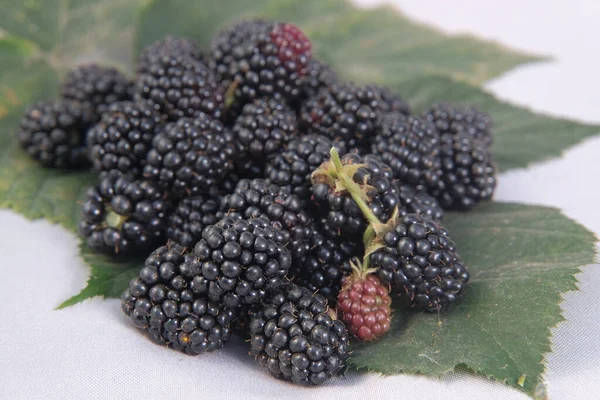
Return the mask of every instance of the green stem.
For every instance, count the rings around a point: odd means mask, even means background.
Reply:
[[[339,179],[341,180],[344,187],[348,192],[361,210],[365,218],[373,225],[381,225],[381,223],[377,217],[373,213],[363,198],[363,192],[359,185],[355,182],[348,175],[344,173],[344,168],[336,148],[332,147],[330,151],[331,159],[337,171]]]
[[[122,226],[127,219],[127,216],[125,216],[118,214],[111,210],[107,213],[105,220],[108,226],[116,229],[121,230]]]

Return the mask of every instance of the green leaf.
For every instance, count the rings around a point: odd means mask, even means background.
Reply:
[[[550,329],[563,320],[560,305],[563,293],[576,289],[576,275],[580,266],[594,262],[594,234],[567,218],[555,209],[514,204],[490,203],[467,215],[458,213],[449,214],[444,224],[448,229],[471,273],[467,294],[458,307],[442,315],[409,312],[402,318],[394,318],[391,330],[382,340],[371,344],[354,344],[351,361],[355,366],[384,374],[417,373],[439,376],[460,366],[523,390],[531,395],[541,389],[544,355],[550,351]]]

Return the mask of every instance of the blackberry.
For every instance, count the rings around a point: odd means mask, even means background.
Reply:
[[[311,58],[311,43],[299,28],[292,24],[254,20],[249,20],[233,25],[219,33],[212,41],[209,66],[230,96],[229,107],[234,115],[247,103],[258,97],[271,97],[280,96],[289,102],[301,97],[302,79],[307,73],[308,62]]]
[[[483,141],[485,145],[491,145],[492,141],[491,127],[492,121],[489,115],[480,111],[474,107],[466,107],[456,106],[446,103],[440,103],[435,105],[425,113],[423,117],[434,124],[440,135],[449,134],[456,135],[465,134],[475,139]]]
[[[61,100],[50,102],[39,102],[28,108],[20,123],[20,129],[17,136],[20,146],[28,153],[30,157],[40,162],[44,167],[57,168],[76,168],[84,166],[88,163],[86,152],[86,133],[92,122],[93,116],[90,109],[76,102]]]
[[[263,367],[267,368],[273,376],[293,382],[300,385],[320,385],[330,378],[344,372],[346,360],[349,356],[348,349],[349,338],[346,328],[328,308],[327,301],[323,297],[297,285],[289,284],[266,300],[260,310],[252,316],[250,324],[251,340],[251,353]]]
[[[382,161],[391,167],[394,177],[405,183],[415,185],[424,185],[428,187],[437,187],[439,180],[439,172],[441,168],[439,136],[431,124],[417,117],[407,117],[398,113],[386,114],[382,121],[381,130],[375,137],[371,147],[371,152],[380,157]]]
[[[283,102],[272,97],[271,99],[257,99],[250,103],[244,106],[241,115],[237,117],[232,130],[237,140],[241,145],[242,151],[256,164],[261,165],[270,156],[283,150],[283,148],[296,133],[296,116],[288,106]]]
[[[174,56],[180,56],[189,57],[194,60],[201,61],[203,60],[203,55],[201,50],[191,41],[185,38],[179,38],[168,36],[164,39],[153,43],[149,45],[143,50],[138,59],[136,70],[138,75],[147,74],[150,70],[152,65],[160,64],[160,60],[165,57]]]
[[[410,185],[397,183],[397,185],[400,202],[398,215],[402,217],[407,214],[415,213],[438,222],[442,220],[444,216],[444,212],[443,209],[435,198],[430,195],[422,188]]]
[[[151,180],[158,182],[161,188],[177,198],[192,196],[206,192],[226,178],[233,168],[233,159],[236,149],[233,136],[219,121],[204,114],[199,114],[197,118],[181,118],[177,122],[169,123],[164,127],[163,131],[154,137],[152,149],[148,153],[144,170],[144,176]]]
[[[291,252],[294,259],[299,261],[305,256],[309,249],[312,232],[311,225],[313,221],[310,213],[304,209],[304,204],[297,196],[283,190],[278,186],[261,179],[242,179],[238,183],[233,193],[223,197],[221,204],[221,212],[227,215],[250,219],[262,217],[268,219],[272,225],[285,235],[285,245]]]
[[[91,63],[91,65],[81,66],[68,72],[61,89],[62,98],[69,100],[80,102],[89,108],[94,114],[94,119],[99,120],[101,116],[108,108],[112,103],[132,100],[134,92],[134,83],[130,79],[114,68],[99,66]]]
[[[219,219],[219,212],[220,198],[206,195],[198,195],[185,198],[180,201],[168,220],[167,235],[168,239],[184,247],[191,248],[201,239],[203,229],[208,226],[217,223]]]
[[[220,349],[231,336],[231,325],[235,320],[236,314],[235,310],[209,300],[198,294],[195,285],[200,272],[200,264],[191,253],[178,246],[172,245],[159,247],[147,259],[138,276],[133,279],[121,297],[122,310],[128,316],[136,327],[145,331],[153,342],[160,344],[191,355],[195,355]]]
[[[333,84],[339,81],[339,79],[336,73],[332,70],[330,66],[315,59],[311,59],[308,64],[306,74],[302,79],[303,100],[309,99],[317,95],[322,89],[326,89]]]
[[[104,176],[112,171],[117,171],[123,174],[130,174],[136,178],[141,175],[147,154],[150,149],[154,137],[162,128],[162,117],[149,106],[142,103],[120,102],[110,105],[98,124],[89,131],[87,136],[88,154],[95,170]]]
[[[167,53],[164,56],[155,58],[152,63],[148,65],[145,72],[138,75],[136,83],[136,97],[146,102],[173,121],[186,117],[197,117],[203,113],[218,119],[221,118],[224,106],[224,99],[223,94],[212,73],[204,63],[184,53]]]
[[[163,193],[154,183],[147,181],[134,180],[115,174],[110,174],[95,187],[88,190],[87,198],[83,205],[81,217],[79,224],[79,232],[86,238],[88,246],[98,252],[122,256],[150,250],[163,240],[168,215],[172,207],[170,202],[164,199]]]
[[[317,292],[329,300],[329,304],[335,304],[344,277],[348,276],[352,271],[350,263],[351,258],[360,254],[362,246],[352,241],[342,240],[338,238],[331,238],[326,235],[319,224],[314,224],[310,250],[307,255],[300,263],[296,265],[293,273],[294,277],[294,282],[305,287],[313,292]]]
[[[266,176],[268,181],[290,190],[297,195],[303,200],[307,200],[311,197],[310,182],[310,177],[313,171],[329,158],[329,152],[332,147],[337,148],[339,153],[344,154],[346,150],[344,143],[339,141],[332,141],[328,137],[321,135],[303,135],[292,140],[285,151],[275,156],[267,162],[266,169]]]
[[[442,135],[440,140],[441,166],[441,184],[430,192],[436,197],[444,209],[467,210],[473,208],[478,202],[492,198],[496,185],[495,168],[490,150],[484,141],[476,139],[470,135],[462,133],[457,135],[447,134]]]
[[[194,246],[194,255],[200,264],[201,274],[195,281],[199,293],[206,295],[209,299],[234,308],[257,303],[269,292],[277,289],[283,285],[292,262],[291,256],[285,245],[283,233],[277,229],[272,227],[269,221],[263,218],[245,219],[226,217],[217,223],[204,229],[201,240]]]
[[[381,108],[387,113],[399,113],[408,116],[412,113],[409,105],[404,99],[399,96],[395,94],[387,88],[382,86],[372,85],[379,93],[381,98]]]
[[[393,290],[399,294],[407,294],[413,305],[424,308],[428,311],[440,311],[455,303],[464,292],[465,286],[469,279],[469,274],[456,252],[455,244],[450,238],[447,230],[433,221],[417,214],[407,214],[396,222],[393,227],[382,238],[384,247],[373,253],[370,257],[370,266],[377,269],[377,274],[381,281],[392,285]]]
[[[359,147],[364,148],[368,145],[372,137],[377,133],[380,122],[381,113],[386,110],[382,105],[381,95],[378,89],[370,86],[361,86],[347,82],[333,84],[322,90],[314,97],[305,102],[301,110],[299,123],[301,128],[310,133],[325,135],[331,139],[343,140],[349,148]]]
[[[340,187],[330,174],[330,160],[312,174],[312,189],[313,197],[322,213],[326,216],[325,229],[330,232],[336,232],[340,236],[357,239],[361,237],[367,226],[367,221],[361,210],[348,191]],[[390,168],[373,155],[362,156],[353,153],[349,153],[341,157],[342,164],[349,172],[347,176],[362,188],[362,193],[373,215],[385,224],[399,204],[398,188],[392,178]]]
[[[370,341],[378,339],[384,335],[391,327],[391,305],[392,301],[389,292],[389,288],[384,285],[375,275],[362,276],[362,274],[354,274],[350,277],[345,279],[343,287],[339,295],[337,308],[340,318],[344,322],[351,333],[360,340],[366,341]]]

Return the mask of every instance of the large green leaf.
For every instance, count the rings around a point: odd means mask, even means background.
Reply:
[[[390,333],[377,343],[354,346],[351,362],[358,367],[387,374],[404,372],[440,375],[461,366],[522,389],[530,394],[543,389],[540,385],[545,353],[550,351],[550,329],[562,320],[560,305],[562,293],[576,289],[575,275],[580,266],[594,262],[594,235],[554,209],[513,204],[491,203],[468,215],[457,213],[450,214],[444,224],[449,230],[472,276],[468,286],[468,294],[457,308],[445,314],[435,315],[411,312],[404,318],[395,318]]]

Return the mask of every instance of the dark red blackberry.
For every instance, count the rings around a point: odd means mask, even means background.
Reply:
[[[200,264],[191,253],[176,245],[158,247],[147,259],[138,276],[131,281],[128,288],[121,297],[122,310],[128,316],[136,327],[145,331],[153,342],[160,344],[191,355],[195,355],[220,349],[231,336],[231,323],[235,321],[236,311],[218,303],[208,300],[196,290],[195,283],[200,273]]]
[[[198,195],[182,199],[172,213],[169,218],[167,230],[167,236],[169,240],[180,245],[191,249],[201,238],[203,229],[208,226],[217,223],[222,216],[219,212],[220,197]]]
[[[162,128],[163,122],[160,114],[144,103],[121,102],[110,105],[98,124],[89,131],[87,137],[88,154],[95,170],[104,176],[112,171],[117,171],[122,174],[127,174],[136,178],[140,177],[154,137]]]
[[[311,58],[311,43],[298,27],[292,24],[254,20],[249,20],[233,25],[219,33],[212,42],[209,65],[228,95],[229,108],[234,116],[246,104],[259,97],[274,97],[278,95],[289,101],[299,98],[301,94],[302,79],[307,73],[308,62]]]
[[[162,191],[153,182],[132,180],[117,174],[110,174],[95,187],[89,189],[86,200],[83,205],[81,217],[79,223],[79,232],[86,238],[88,246],[98,252],[121,256],[148,251],[154,247],[163,240],[168,216],[172,208],[171,203],[165,199]]]
[[[149,45],[143,50],[138,59],[136,69],[137,75],[149,73],[152,64],[160,64],[160,60],[164,57],[175,56],[180,56],[189,57],[198,61],[203,61],[203,56],[202,52],[191,40],[184,38],[179,38],[168,36],[164,39],[153,43]]]
[[[292,273],[295,283],[308,289],[313,292],[317,292],[329,300],[329,304],[335,304],[344,277],[348,276],[352,271],[350,261],[354,256],[359,256],[362,250],[360,243],[328,237],[324,232],[320,224],[314,224],[310,249],[307,255],[303,259],[301,263],[295,263],[295,267]]]
[[[474,139],[471,135],[463,133],[458,135],[446,134],[442,135],[440,140],[441,160],[441,182],[438,187],[430,191],[438,200],[443,208],[457,210],[469,210],[481,201],[488,200],[492,198],[496,185],[496,172],[489,146],[482,140]]]
[[[285,237],[285,245],[290,251],[295,260],[300,260],[308,253],[312,232],[311,225],[313,221],[311,214],[304,208],[304,204],[297,196],[283,190],[277,185],[268,183],[261,179],[248,180],[243,178],[238,183],[234,192],[223,197],[221,204],[221,212],[229,216],[237,216],[248,219],[262,217],[268,219],[272,226],[282,231]]]
[[[381,97],[381,107],[385,113],[399,113],[408,116],[411,114],[411,109],[408,103],[402,98],[394,93],[386,87],[371,85],[377,90],[378,90]]]
[[[248,160],[262,170],[265,162],[272,155],[283,151],[285,145],[297,134],[296,115],[283,101],[272,98],[270,99],[257,99],[243,107],[242,113],[236,119],[232,130],[241,148],[242,153],[241,157]]]
[[[257,303],[269,292],[276,290],[284,284],[293,259],[285,247],[284,234],[272,226],[269,220],[263,218],[243,219],[227,217],[217,223],[204,229],[201,240],[194,246],[194,254],[200,265],[201,275],[194,280],[195,289],[200,293],[207,296],[211,300],[234,308]]]
[[[158,183],[162,189],[178,198],[202,194],[218,185],[220,181],[224,180],[233,169],[233,160],[236,149],[233,136],[219,121],[201,113],[196,119],[183,118],[173,123],[168,123],[160,134],[155,136],[153,140],[153,146],[147,156],[144,176]]]
[[[268,181],[290,190],[297,195],[303,200],[307,200],[311,197],[310,182],[310,177],[313,171],[318,168],[321,164],[329,159],[329,152],[332,147],[336,147],[341,155],[347,152],[344,143],[340,141],[332,141],[328,137],[321,135],[303,135],[292,140],[285,151],[275,156],[267,162],[266,169],[266,177]]]
[[[422,188],[410,185],[397,183],[399,200],[400,199],[398,211],[398,215],[401,217],[407,214],[411,214],[415,213],[437,222],[441,221],[444,217],[444,213],[443,209],[435,198],[430,195]]]
[[[375,136],[371,148],[371,152],[380,157],[383,162],[390,166],[395,178],[405,183],[413,185],[424,185],[429,188],[437,187],[439,183],[439,175],[441,167],[439,136],[431,124],[417,117],[407,117],[398,113],[390,113],[383,118],[380,132]]]
[[[319,94],[305,102],[302,108],[299,121],[300,127],[309,133],[324,135],[332,139],[344,140],[348,148],[365,148],[376,134],[379,126],[381,114],[385,110],[382,105],[382,100],[379,90],[370,86],[361,86],[349,82],[333,84],[319,92]]]
[[[326,89],[333,84],[339,81],[339,79],[336,73],[332,70],[330,66],[313,58],[308,64],[306,74],[302,79],[302,89],[303,93],[302,98],[304,100],[311,98],[317,95],[322,89]]]
[[[78,67],[68,72],[61,88],[62,98],[79,102],[91,109],[94,114],[94,119],[99,120],[101,116],[108,108],[113,103],[123,101],[129,101],[133,99],[134,91],[134,83],[130,79],[114,68],[100,66],[93,64]]]
[[[20,146],[34,159],[40,162],[44,167],[57,168],[77,168],[87,165],[88,161],[86,153],[86,134],[93,120],[93,114],[90,109],[76,102],[60,100],[51,102],[39,102],[28,108],[20,123],[20,129],[17,136]]]
[[[138,75],[136,83],[136,96],[167,116],[172,122],[184,117],[197,117],[202,113],[209,115],[217,119],[221,118],[224,106],[224,99],[223,94],[212,73],[204,63],[186,54],[177,53],[164,55],[153,60],[147,67],[147,71]]]
[[[413,305],[424,308],[429,311],[440,311],[455,303],[465,290],[465,286],[469,279],[469,273],[460,260],[454,243],[450,238],[447,230],[433,221],[417,214],[407,214],[396,222],[392,229],[385,234],[382,239],[384,246],[370,256],[370,266],[377,269],[377,276],[385,283],[390,283],[397,294],[407,294]]]
[[[492,141],[491,127],[492,121],[490,116],[474,107],[468,107],[456,106],[446,103],[440,103],[435,105],[422,115],[423,117],[432,123],[438,131],[440,135],[448,134],[457,135],[464,133],[471,137],[482,141],[487,145],[491,145]]]
[[[367,221],[361,209],[347,190],[338,183],[338,172],[332,172],[334,165],[330,160],[312,174],[312,189],[313,197],[322,213],[326,216],[325,229],[330,232],[337,232],[337,235],[349,238],[361,238],[367,226]],[[379,221],[385,223],[392,215],[399,203],[398,188],[393,180],[390,168],[373,155],[362,156],[352,153],[342,156],[341,160],[346,176],[360,187],[361,194],[372,213]]]
[[[300,385],[321,385],[330,378],[341,374],[345,368],[345,362],[349,355],[348,348],[349,337],[346,328],[342,322],[336,319],[335,313],[328,309],[327,301],[323,297],[297,285],[290,284],[264,301],[262,308],[252,316],[250,324],[251,338],[251,354],[256,357],[257,361],[275,377],[291,381]]]

